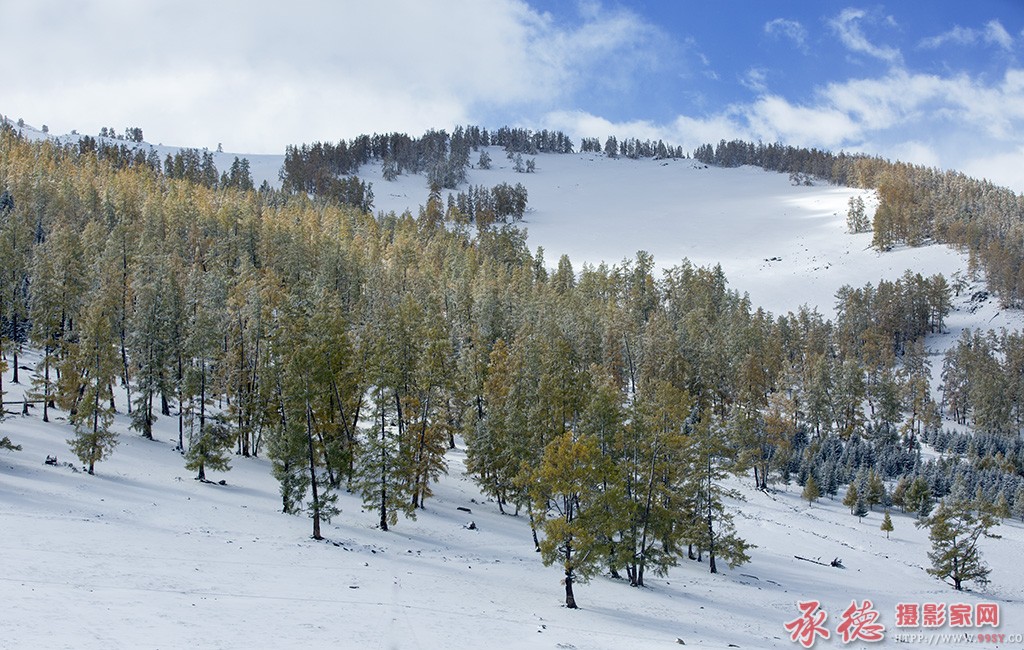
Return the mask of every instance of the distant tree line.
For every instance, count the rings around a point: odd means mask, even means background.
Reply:
[[[76,149],[80,155],[93,154],[99,160],[108,163],[118,170],[126,168],[145,168],[171,179],[186,180],[209,188],[228,187],[245,190],[254,188],[249,159],[235,157],[229,169],[219,173],[211,151],[185,147],[173,153],[168,153],[162,161],[154,148],[135,147],[122,143],[116,144],[84,135],[75,143],[66,146]]]
[[[684,158],[688,156],[680,146],[666,145],[661,139],[656,142],[649,140],[642,141],[635,138],[628,138],[620,140],[614,136],[609,136],[602,147],[599,139],[595,137],[586,137],[582,139],[580,151],[584,153],[603,153],[610,158],[623,157],[632,159],[647,158],[661,159],[672,158]]]

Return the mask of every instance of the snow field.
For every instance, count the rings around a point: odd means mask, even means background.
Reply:
[[[798,615],[797,600],[820,599],[832,630],[851,600],[872,600],[891,636],[896,602],[999,602],[1005,634],[1024,632],[1024,584],[1014,566],[1024,544],[1024,526],[1008,521],[996,530],[1004,539],[983,541],[984,552],[994,574],[984,591],[957,593],[925,573],[928,532],[914,527],[912,517],[893,512],[895,528],[888,541],[879,529],[882,513],[876,510],[859,522],[836,498],[808,506],[794,485],[769,495],[753,490],[749,476],[734,481],[747,500],[734,503],[739,534],[756,545],[749,564],[711,576],[705,563],[684,560],[664,578],[651,577],[643,589],[603,576],[575,589],[581,611],[564,609],[559,567],[544,567],[533,550],[526,516],[501,515],[464,473],[462,448],[449,453],[450,470],[415,521],[401,520],[390,533],[377,530],[375,512],[364,512],[356,495],[340,495],[341,515],[324,528],[325,542],[311,540],[309,519],[281,514],[277,486],[264,459],[233,457],[231,472],[211,475],[225,486],[195,482],[175,449],[176,418],[158,420],[156,441],[147,441],[127,429],[127,416],[117,415],[120,445],[91,477],[64,464],[77,464],[64,443],[72,432],[60,413],[47,425],[33,409],[29,416],[10,415],[0,429],[24,450],[0,453],[0,526],[2,646],[71,648],[298,647],[327,643],[348,647],[389,648],[487,647],[516,648],[645,648],[673,646],[679,638],[691,647],[794,647],[782,625]],[[795,559],[796,555],[826,563],[841,557],[844,570]],[[18,399],[20,388],[6,375],[7,400]],[[45,466],[46,455],[57,455],[60,466]]]

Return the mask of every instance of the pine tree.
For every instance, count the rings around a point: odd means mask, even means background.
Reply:
[[[905,475],[898,478],[896,485],[893,489],[891,495],[891,501],[894,506],[899,506],[902,512],[906,512],[906,496],[910,485],[910,481]]]
[[[869,473],[866,488],[866,492],[864,499],[869,508],[873,510],[874,505],[881,504],[885,498],[885,488],[884,483],[879,473],[872,469]]]
[[[447,471],[445,454],[450,433],[450,423],[443,417],[442,407],[452,390],[454,365],[451,338],[440,315],[432,318],[417,311],[415,317],[424,321],[421,329],[422,347],[415,370],[410,392],[403,410],[408,420],[406,436],[409,453],[409,470],[412,492],[412,507],[423,508],[426,498],[432,495],[431,484]]]
[[[168,328],[171,318],[168,307],[170,288],[167,281],[169,270],[160,255],[152,254],[145,256],[145,262],[134,274],[130,284],[135,304],[126,341],[131,354],[137,391],[132,417],[132,428],[138,431],[147,439],[153,439],[153,424],[157,418],[154,412],[154,399],[159,395],[166,395],[169,391],[167,384],[169,376],[170,351],[167,344]]]
[[[378,509],[380,530],[386,531],[397,523],[398,512],[414,520],[413,487],[407,443],[408,416],[403,412],[403,401],[407,406],[422,342],[419,319],[415,317],[417,306],[411,294],[405,294],[399,305],[381,304],[369,334],[369,380],[374,389],[374,424],[367,432],[366,439],[360,449],[354,487],[362,495],[365,507]],[[390,299],[382,293],[374,298],[383,302]]]
[[[993,514],[1001,520],[1009,518],[1011,514],[1008,500],[1004,491],[1000,489],[995,502],[992,507]]]
[[[96,463],[109,457],[117,443],[117,435],[111,428],[115,413],[110,405],[111,387],[119,371],[119,360],[116,347],[117,341],[114,322],[116,317],[116,297],[106,287],[102,273],[96,273],[93,288],[82,316],[78,342],[70,352],[63,365],[63,373],[72,383],[76,406],[70,417],[75,429],[75,437],[68,441],[77,457],[88,466],[88,473],[93,474]],[[102,267],[102,258],[97,261],[97,267]]]
[[[25,201],[16,201],[12,192],[5,190],[0,194],[0,358],[5,358],[9,353],[11,361],[8,368],[12,371],[11,382],[20,384],[18,356],[26,339],[29,307],[27,289],[29,281],[33,242],[36,238],[33,234],[36,211],[25,209]],[[0,392],[2,392],[2,377],[0,377]]]
[[[922,518],[926,517],[931,510],[933,502],[930,488],[927,481],[924,477],[918,476],[911,483],[906,492],[905,500],[907,512],[916,512]]]
[[[570,430],[550,442],[546,447],[540,464],[530,472],[527,478],[531,510],[543,537],[540,543],[541,556],[545,565],[560,564],[564,570],[566,608],[577,609],[573,586],[576,581],[585,582],[603,566],[607,547],[603,542],[612,531],[612,525],[608,518],[605,502],[610,496],[602,489],[604,477],[610,472],[607,459],[602,456],[597,441],[588,436],[575,436]]]
[[[860,497],[856,501],[853,514],[861,519],[868,514],[868,509],[864,498]]]
[[[275,473],[280,482],[285,512],[294,512],[303,504],[308,489],[311,497],[306,508],[312,522],[312,538],[322,539],[321,522],[328,522],[339,513],[336,503],[340,468],[348,462],[343,452],[347,438],[334,413],[341,399],[340,385],[351,359],[351,350],[337,303],[334,297],[321,287],[315,287],[308,296],[298,289],[287,306],[276,336],[270,343],[279,365],[273,376],[279,387],[276,397],[278,408],[271,451]]]
[[[850,198],[848,204],[849,205],[846,222],[847,224],[847,231],[852,234],[864,232],[871,230],[871,223],[865,213],[865,207],[863,199],[859,194]]]
[[[1024,484],[1022,484],[1015,492],[1012,510],[1013,516],[1024,521]]]
[[[976,512],[970,502],[961,500],[947,502],[943,499],[934,513],[918,522],[917,526],[926,526],[930,529],[929,537],[932,543],[932,550],[928,554],[933,566],[926,571],[942,580],[950,582],[957,591],[962,590],[962,582],[971,581],[986,585],[991,571],[982,558],[978,545],[982,537],[1000,538],[989,530],[997,524],[996,518],[989,512]]]
[[[888,510],[885,513],[884,518],[879,529],[885,532],[888,540],[890,532],[894,529],[892,520]]]
[[[855,483],[851,482],[848,487],[846,493],[842,502],[844,506],[850,507],[851,514],[855,514],[855,507],[860,499],[857,488]]]
[[[206,468],[225,470],[229,468],[226,456],[230,447],[231,437],[220,422],[215,421],[210,406],[217,392],[215,381],[218,375],[217,368],[222,353],[223,307],[226,303],[224,283],[217,273],[204,271],[198,261],[189,273],[186,303],[188,312],[187,333],[184,345],[189,362],[185,369],[179,408],[184,413],[184,423],[189,432],[189,450],[186,454],[186,467],[197,472],[196,480],[206,481]]]
[[[199,433],[193,435],[189,448],[185,455],[185,468],[197,472],[197,480],[206,481],[206,470],[225,472],[230,470],[230,460],[229,451],[234,439],[234,433],[229,425],[220,414],[207,417]]]
[[[524,372],[519,355],[521,347],[510,348],[503,339],[497,339],[490,353],[486,379],[483,386],[483,393],[477,401],[480,412],[486,417],[476,419],[472,428],[466,434],[468,444],[466,466],[483,492],[496,500],[500,511],[504,513],[505,504],[519,504],[515,480],[527,455],[524,447],[529,441],[518,433],[523,430],[526,414],[526,386],[522,379]]]
[[[61,312],[62,305],[59,273],[55,266],[57,256],[50,250],[55,240],[51,237],[48,241],[38,246],[33,257],[32,272],[32,290],[30,304],[31,323],[30,339],[42,352],[42,357],[36,365],[36,373],[32,380],[33,386],[32,397],[42,400],[42,420],[49,423],[49,412],[56,390],[56,380],[55,367],[60,355],[58,347],[62,344],[63,326]]]
[[[816,480],[815,480],[813,475],[809,475],[802,491],[802,498],[807,499],[811,506],[821,495],[821,493]]]
[[[621,504],[615,523],[620,526],[618,547],[623,551],[619,564],[624,566],[632,586],[644,586],[644,574],[650,566],[657,575],[662,575],[676,562],[679,551],[686,539],[683,499],[685,476],[683,472],[691,453],[691,440],[684,433],[693,400],[687,393],[662,380],[652,380],[644,383],[635,402],[631,422],[617,432],[618,443],[612,453],[618,460],[616,477],[606,483],[606,489],[621,492],[622,502],[610,506],[614,511]]]
[[[725,487],[722,482],[729,473],[738,474],[743,468],[736,463],[737,451],[726,437],[725,430],[717,416],[708,416],[697,425],[693,435],[693,451],[690,455],[689,482],[688,490],[694,507],[692,525],[688,535],[690,541],[709,554],[709,572],[717,574],[717,558],[725,559],[730,568],[749,562],[747,551],[752,546],[736,534],[731,515],[726,508],[725,499],[740,499],[741,495],[737,491]]]

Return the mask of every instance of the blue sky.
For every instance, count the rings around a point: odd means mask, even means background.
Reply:
[[[966,172],[1024,192],[1024,3],[1020,0],[846,2],[531,0],[223,1],[41,0],[27,4],[0,0],[4,16],[16,22],[0,41],[0,53],[6,69],[0,112],[58,132],[97,133],[100,127],[142,126],[149,141],[257,153],[278,153],[289,143],[351,137],[363,132],[420,131],[466,123],[564,129],[575,137],[610,135],[661,138],[690,149],[706,141],[739,138],[863,152]]]

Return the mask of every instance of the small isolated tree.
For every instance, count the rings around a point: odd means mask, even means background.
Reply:
[[[543,563],[548,566],[557,562],[564,566],[566,607],[577,608],[572,586],[577,579],[584,582],[603,567],[607,546],[606,542],[611,532],[605,504],[608,493],[603,491],[604,480],[611,472],[607,458],[602,455],[596,440],[589,436],[576,436],[569,430],[547,445],[541,463],[527,476],[531,512],[539,530],[545,535],[539,544]]]
[[[481,150],[479,158],[477,165],[478,169],[487,170],[491,169],[492,160],[490,156],[486,150]]]
[[[886,533],[886,538],[889,539],[889,535],[894,529],[890,514],[886,510],[880,529]]]
[[[862,498],[858,498],[855,504],[853,514],[857,516],[860,520],[861,519],[868,514],[868,509],[865,500]]]
[[[926,570],[941,580],[950,582],[956,590],[962,590],[963,581],[971,581],[986,585],[991,570],[982,559],[978,544],[982,537],[999,538],[988,530],[997,524],[996,516],[986,511],[974,511],[969,501],[959,500],[948,502],[943,500],[933,514],[919,521],[917,526],[927,526],[930,530],[929,537],[932,543],[932,550],[928,555],[933,567]]]
[[[851,514],[855,514],[855,508],[859,499],[859,494],[855,483],[850,483],[846,493],[842,502],[844,505],[850,508]]]
[[[812,475],[808,476],[808,477],[802,492],[802,498],[807,499],[811,506],[821,495],[817,482]]]
[[[194,436],[191,446],[185,455],[186,461],[185,468],[197,472],[196,480],[206,481],[206,470],[225,472],[230,469],[230,450],[235,438],[235,433],[219,414],[209,420],[198,434]]]

